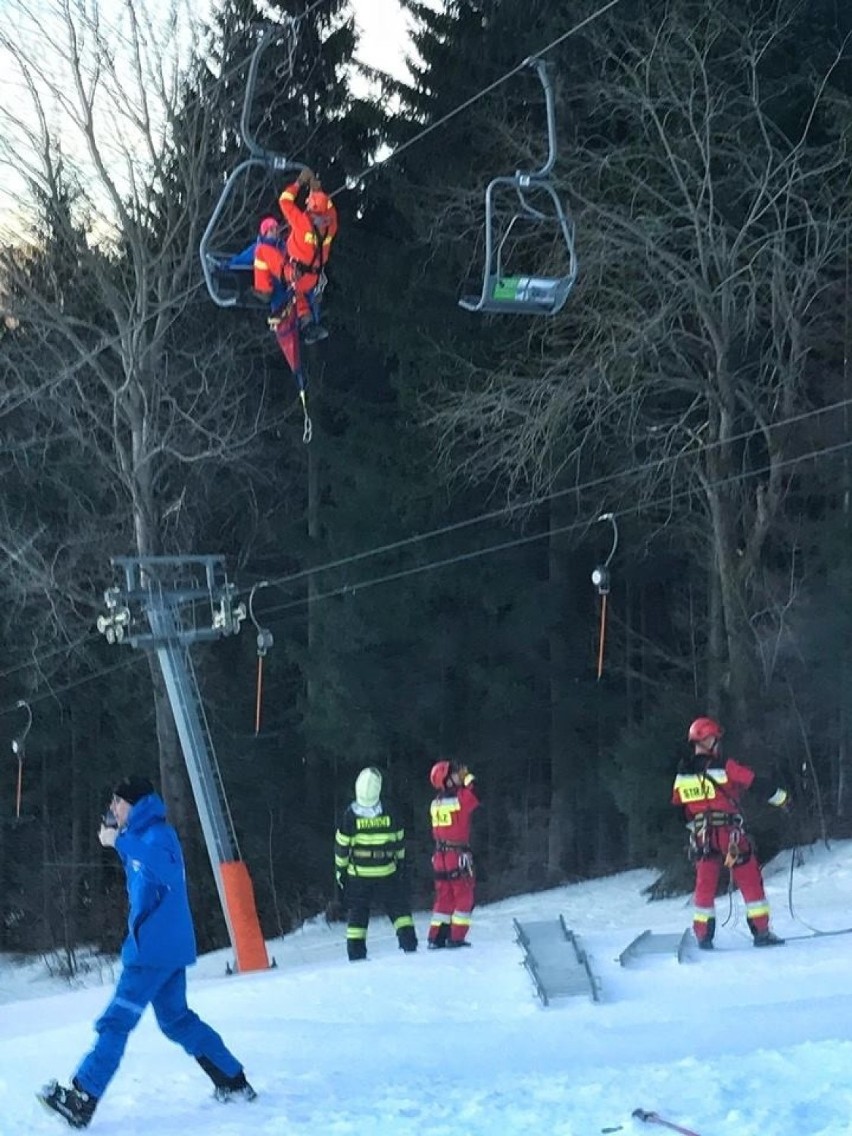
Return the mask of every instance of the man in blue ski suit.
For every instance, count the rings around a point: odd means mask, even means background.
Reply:
[[[73,1129],[88,1126],[98,1102],[120,1064],[130,1032],[136,1027],[147,1005],[152,1005],[160,1031],[196,1059],[215,1086],[214,1094],[220,1102],[241,1098],[252,1100],[256,1094],[248,1083],[241,1064],[226,1047],[220,1036],[188,1007],[186,997],[186,967],[196,962],[196,942],[187,893],[183,856],[177,833],[166,821],[165,805],[148,778],[130,775],[116,785],[108,815],[98,834],[103,847],[114,847],[124,866],[129,903],[128,932],[121,951],[123,969],[111,1002],[95,1024],[98,1040],[79,1066],[69,1088],[52,1082],[39,1097],[45,1106],[61,1115]]]

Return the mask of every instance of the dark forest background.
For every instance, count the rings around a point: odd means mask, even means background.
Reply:
[[[262,727],[255,733],[256,629],[192,650],[222,778],[267,935],[284,933],[333,902],[332,835],[361,766],[378,765],[408,824],[413,901],[429,905],[429,767],[443,756],[473,768],[485,801],[475,832],[480,901],[640,865],[658,867],[666,887],[688,886],[683,827],[668,798],[690,719],[708,712],[724,721],[728,754],[779,777],[795,795],[791,821],[747,803],[761,851],[852,832],[852,493],[850,326],[851,9],[843,1],[623,0],[570,36],[595,6],[566,0],[452,0],[441,10],[405,0],[413,30],[411,83],[373,73],[373,97],[353,92],[358,35],[346,1],[222,1],[174,81],[140,0],[131,23],[98,24],[73,4],[50,65],[10,29],[1,38],[22,72],[33,115],[8,110],[3,154],[27,187],[0,247],[0,598],[0,950],[49,953],[73,969],[80,944],[114,949],[122,936],[121,871],[95,840],[99,818],[117,776],[132,769],[157,780],[185,842],[201,945],[223,945],[225,932],[157,662],[126,645],[108,645],[95,629],[114,555],[223,553],[237,587],[259,621],[276,640],[265,658]],[[262,143],[318,170],[342,215],[324,308],[331,338],[306,354],[314,440],[306,447],[295,387],[260,312],[215,308],[202,282],[197,243],[241,150],[238,128],[251,50],[270,18],[282,22],[281,44],[263,54],[253,126]],[[581,276],[566,307],[554,319],[470,314],[456,304],[481,273],[485,186],[494,175],[540,166],[548,149],[540,85],[528,68],[472,99],[548,44],[560,146],[552,180],[575,220]],[[222,222],[236,251],[283,186],[273,173]],[[617,517],[603,674],[598,676],[600,596],[589,578],[613,546],[607,512]],[[546,224],[513,247],[540,274],[558,270],[559,242]],[[26,723],[30,705],[20,804],[12,742]],[[70,104],[82,142],[76,151],[58,114]]]

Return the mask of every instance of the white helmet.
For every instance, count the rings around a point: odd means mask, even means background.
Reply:
[[[355,792],[356,802],[363,807],[373,807],[379,802],[382,788],[382,774],[376,767],[367,767],[360,772],[355,782]]]

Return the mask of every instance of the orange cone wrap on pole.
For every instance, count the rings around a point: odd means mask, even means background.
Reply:
[[[269,963],[266,948],[257,913],[252,884],[246,865],[242,860],[220,863],[221,876],[228,912],[233,933],[238,973],[268,969]]]

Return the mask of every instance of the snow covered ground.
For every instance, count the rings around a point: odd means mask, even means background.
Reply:
[[[622,967],[616,956],[642,931],[679,932],[690,923],[688,896],[651,904],[640,894],[654,874],[636,871],[476,909],[470,951],[400,953],[384,918],[373,921],[367,963],[350,964],[345,959],[344,928],[319,922],[268,945],[279,966],[262,974],[224,977],[225,952],[207,956],[190,973],[190,1000],[236,1050],[260,1096],[253,1104],[218,1105],[209,1096],[209,1083],[194,1063],[160,1035],[149,1013],[131,1039],[124,1062],[88,1130],[134,1136],[428,1136],[588,1136],[613,1129],[630,1136],[665,1132],[630,1117],[635,1108],[655,1111],[704,1136],[852,1136],[852,934],[796,941],[766,951],[752,948],[738,895],[712,955],[691,950],[682,965],[673,957],[653,957]],[[110,973],[105,970],[102,985],[73,990],[6,963],[0,969],[0,1136],[70,1131],[40,1108],[32,1093],[49,1078],[66,1079],[92,1039],[91,1024],[110,996]],[[793,878],[793,918],[788,907],[789,851],[765,871],[776,933],[852,927],[852,841],[808,849]],[[579,995],[542,1007],[525,968],[511,922],[559,917],[577,934],[600,984],[600,1001]],[[716,904],[720,924],[730,912],[726,898]],[[423,940],[429,913],[415,916]]]

